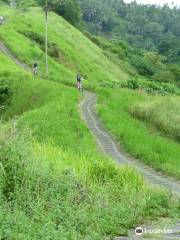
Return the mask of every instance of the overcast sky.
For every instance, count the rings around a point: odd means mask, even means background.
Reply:
[[[180,6],[180,0],[136,0],[137,3],[149,4],[153,4],[164,5],[166,3],[167,3],[171,6],[172,6],[172,2],[174,2],[174,5]],[[134,1],[132,0],[123,0],[128,3]]]

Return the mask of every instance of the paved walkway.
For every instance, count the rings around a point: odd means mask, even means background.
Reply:
[[[137,169],[138,172],[144,176],[145,180],[151,184],[169,189],[173,195],[180,197],[180,181],[163,175],[157,172],[151,168],[136,160],[132,159],[124,153],[113,139],[111,135],[105,130],[100,121],[97,117],[95,109],[96,103],[96,95],[89,92],[85,92],[85,97],[81,105],[82,114],[89,128],[92,132],[96,138],[98,146],[103,152],[111,157],[115,160],[122,165],[128,165],[132,166]],[[25,64],[19,61],[1,41],[0,43],[0,49],[4,54],[8,56],[18,65],[28,71],[32,70]],[[177,222],[170,228],[176,230],[174,234],[167,235],[159,239],[168,240],[172,239],[175,240],[180,240],[180,222]],[[123,240],[143,239],[135,236],[133,232],[130,231],[129,237],[120,237],[114,238],[117,240]],[[151,240],[154,238],[150,238]]]
[[[166,176],[158,172],[146,165],[141,162],[131,158],[121,150],[120,146],[118,146],[116,142],[111,135],[107,132],[98,118],[96,112],[95,108],[97,99],[95,94],[89,92],[85,92],[85,97],[81,104],[81,109],[83,117],[87,125],[96,139],[98,145],[102,152],[108,155],[120,164],[125,165],[133,166],[139,173],[143,175],[144,179],[150,184],[159,187],[167,189],[176,197],[180,197],[180,181],[171,177]],[[134,231],[129,231],[129,237],[118,237],[114,239],[118,240],[149,239],[158,239],[169,240],[171,239],[176,240],[180,240],[180,223],[179,221],[168,228],[174,230],[174,234],[165,234],[161,237],[156,238],[156,235],[152,235],[148,238],[137,237],[134,233]]]

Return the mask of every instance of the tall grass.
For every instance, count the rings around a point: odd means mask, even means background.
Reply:
[[[128,229],[134,227],[139,223],[143,223],[147,216],[153,218],[161,216],[171,216],[176,210],[176,206],[170,207],[171,202],[165,193],[148,188],[140,177],[132,170],[128,168],[121,169],[102,157],[97,161],[89,156],[77,155],[62,149],[54,146],[50,143],[40,144],[35,139],[33,140],[27,129],[20,132],[15,127],[11,128],[7,126],[5,131],[1,130],[6,140],[3,144],[3,148],[0,154],[1,165],[1,174],[3,168],[4,174],[0,175],[0,200],[1,216],[0,237],[10,239],[52,239],[79,239],[95,239],[100,240],[106,237],[113,237],[127,234]]]
[[[87,74],[87,87],[96,88],[100,81],[113,81],[127,78],[126,74],[107,59],[98,47],[93,44],[75,29],[61,18],[50,13],[49,44],[58,48],[60,58],[54,57],[49,57],[50,69],[50,81],[40,78],[32,78],[31,74],[24,71],[17,66],[6,56],[0,53],[0,79],[6,83],[12,92],[2,111],[3,123],[0,127],[0,219],[0,238],[5,239],[71,239],[76,240],[87,239],[99,240],[127,234],[127,230],[143,222],[150,217],[154,219],[160,216],[175,216],[176,203],[171,201],[168,194],[164,191],[149,188],[133,169],[127,168],[121,168],[97,150],[96,144],[90,132],[81,119],[78,110],[80,96],[76,89],[59,84],[60,82],[70,85],[74,84],[74,78],[77,71]],[[44,23],[42,11],[35,8],[24,13],[4,7],[0,9],[8,22],[1,28],[0,37],[17,57],[21,61],[31,66],[34,61],[38,61],[40,68],[40,76],[44,76],[45,69],[44,60],[44,51],[37,39],[43,39]],[[26,31],[30,34],[34,34],[39,37],[33,41],[32,35],[24,36]],[[14,119],[12,125],[10,119]]]
[[[106,81],[106,82],[123,80],[128,79],[127,74],[121,69],[114,64],[103,54],[102,50],[88,39],[80,32],[68,23],[62,18],[53,13],[50,13],[49,18],[49,46],[55,46],[58,53],[59,57],[49,57],[49,68],[50,72],[49,77],[52,80],[70,84],[74,84],[76,73],[80,72],[85,75],[87,80],[86,83],[87,87],[95,88],[98,83]],[[45,76],[45,57],[43,45],[45,31],[44,26],[44,15],[41,9],[37,8],[34,8],[30,11],[22,12],[19,10],[14,10],[1,7],[1,12],[7,19],[7,23],[1,27],[0,37],[11,50],[16,55],[18,59],[32,67],[32,65],[35,61],[39,63],[39,67],[40,75]]]
[[[14,79],[8,71],[9,86],[13,92],[2,114],[6,120],[16,117],[11,128],[11,123],[1,125],[0,132],[0,144],[1,148],[0,155],[0,202],[1,216],[0,237],[10,239],[60,239],[95,239],[100,240],[107,236],[111,237],[127,234],[128,229],[134,227],[148,217],[155,218],[162,216],[174,216],[175,208],[165,192],[151,189],[144,183],[142,178],[136,174],[134,170],[129,168],[121,169],[99,152],[89,131],[82,121],[77,110],[80,96],[75,89],[49,81],[36,78],[32,78],[15,66]],[[2,78],[5,75],[2,70]]]
[[[149,103],[149,97],[144,94],[128,90],[124,90],[116,89],[112,90],[104,89],[99,94],[99,98],[98,113],[102,120],[104,124],[113,134],[126,151],[130,153],[134,157],[143,161],[147,164],[167,174],[180,178],[180,146],[175,141],[160,135],[158,132],[151,128],[145,123],[133,118],[129,111],[135,103],[139,104],[148,101]],[[166,115],[165,111],[163,114]]]
[[[157,98],[156,96],[155,100],[150,101],[148,102],[135,104],[130,110],[133,116],[138,118],[141,120],[143,120],[156,128],[161,132],[174,139],[178,141],[180,141],[180,118],[179,97],[169,97]]]

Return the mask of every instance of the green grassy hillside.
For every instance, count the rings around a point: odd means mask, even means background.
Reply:
[[[68,85],[74,85],[76,72],[80,71],[87,76],[87,86],[94,89],[98,87],[101,81],[122,81],[128,78],[126,74],[104,56],[101,50],[83,35],[55,14],[51,14],[49,27],[50,37],[50,50],[49,55],[50,69],[49,79],[39,77],[33,78],[31,73],[27,72],[19,67],[7,56],[0,52],[0,89],[6,87],[8,91],[7,97],[1,104],[0,112],[2,120],[0,124],[0,223],[0,239],[55,239],[72,240],[91,239],[95,240],[110,239],[120,235],[126,235],[128,229],[135,227],[149,218],[177,216],[177,203],[171,200],[169,194],[163,190],[153,189],[145,184],[142,178],[132,169],[119,167],[98,150],[95,141],[86,125],[82,121],[79,110],[79,102],[82,97],[74,87]],[[0,37],[18,59],[30,66],[34,61],[38,61],[40,66],[40,75],[44,76],[45,71],[43,46],[43,16],[41,10],[34,8],[25,12],[4,7],[0,9],[7,20],[6,24],[1,28]]]
[[[177,104],[179,107],[179,102],[176,101],[177,97],[148,96],[146,93],[123,89],[105,89],[100,92],[99,97],[98,113],[106,127],[110,130],[119,142],[126,150],[129,153],[136,158],[142,160],[147,164],[167,174],[180,178],[180,146],[175,140],[165,137],[161,134],[156,129],[152,128],[153,122],[163,121],[163,123],[167,125],[166,129],[176,128],[178,131],[178,125],[173,127],[173,122],[176,123],[180,117],[177,110]],[[134,105],[143,106],[154,100],[160,103],[156,106],[154,110],[156,113],[153,121],[148,120],[148,124],[139,120],[131,114]],[[175,99],[169,108],[169,104],[165,102],[170,100]],[[140,111],[143,111],[143,107],[140,107]],[[149,111],[147,107],[145,111]],[[178,135],[178,132],[174,133]]]
[[[49,57],[50,71],[50,78],[57,81],[67,83],[73,83],[75,79],[75,73],[80,72],[87,76],[87,86],[95,87],[96,83],[114,81],[126,80],[129,77],[120,68],[110,62],[100,49],[77,30],[60,17],[50,12],[49,25],[49,41],[50,55],[53,57]],[[23,12],[5,8],[1,8],[1,14],[6,17],[7,21],[5,25],[1,27],[0,38],[11,50],[18,58],[20,60],[26,63],[31,67],[35,60],[39,63],[41,75],[45,76],[44,45],[44,15],[41,9],[37,8],[33,8],[31,11]]]
[[[161,98],[157,98],[153,99],[149,102],[136,104],[132,107],[131,111],[132,115],[140,119],[141,120],[148,122],[151,126],[153,126],[161,132],[170,137],[178,141],[179,143],[180,139],[180,110],[179,106],[180,98],[178,97],[165,97]]]
[[[1,123],[0,130],[0,143],[1,147],[0,158],[1,165],[0,186],[0,197],[1,221],[0,234],[1,238],[13,239],[41,239],[46,235],[46,239],[58,239],[60,235],[65,239],[95,239],[99,240],[106,236],[116,236],[126,234],[128,229],[143,221],[147,217],[170,216],[174,215],[174,207],[172,208],[167,194],[150,188],[145,184],[140,176],[130,169],[122,169],[118,167],[98,151],[91,134],[80,118],[78,107],[80,97],[76,89],[46,80],[31,77],[31,75],[23,71],[1,53],[0,58],[4,60],[0,71],[1,79],[5,77],[6,81],[12,92],[2,114],[7,120],[14,116],[20,116],[12,121]]]

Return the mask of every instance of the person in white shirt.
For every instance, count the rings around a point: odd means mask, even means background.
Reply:
[[[2,16],[0,16],[0,25],[3,25],[4,23],[4,17]]]

